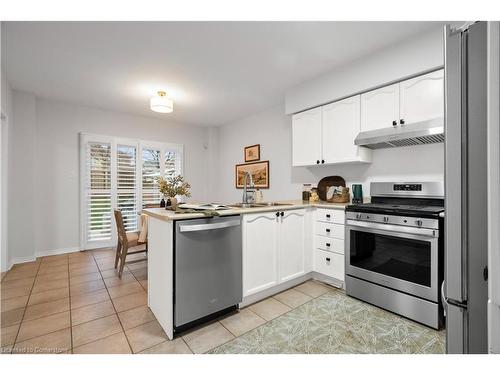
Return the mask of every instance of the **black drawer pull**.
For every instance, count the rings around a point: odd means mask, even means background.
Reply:
[[[330,258],[328,256],[326,259],[327,262],[330,262]]]
[[[279,214],[283,217],[284,216],[284,212],[282,212]]]
[[[326,246],[329,247],[330,247],[330,243],[326,243]]]
[[[330,214],[326,214],[326,218],[330,219],[331,215]]]
[[[278,212],[276,212],[276,217],[279,217],[280,213]]]
[[[330,233],[330,229],[326,229],[326,232],[329,233]]]

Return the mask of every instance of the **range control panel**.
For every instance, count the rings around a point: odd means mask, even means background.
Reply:
[[[393,190],[396,191],[422,191],[422,184],[394,184],[393,186]]]

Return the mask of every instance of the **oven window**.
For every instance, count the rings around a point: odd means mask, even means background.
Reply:
[[[350,233],[350,264],[359,268],[426,286],[431,287],[431,242],[425,241],[417,240],[351,230]]]

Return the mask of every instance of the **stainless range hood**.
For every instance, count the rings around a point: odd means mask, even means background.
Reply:
[[[409,146],[424,144],[439,143],[444,142],[444,118],[440,118],[432,120],[399,126],[368,131],[360,132],[354,141],[355,145],[362,146],[372,149],[376,149]]]

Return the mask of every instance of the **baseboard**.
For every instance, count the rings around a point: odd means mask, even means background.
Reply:
[[[253,294],[249,296],[244,297],[242,303],[239,304],[240,308],[244,307],[286,290],[298,285],[312,278],[312,272],[309,273],[283,283],[261,291]]]
[[[314,279],[341,289],[345,289],[345,282],[341,280],[336,279],[317,272],[313,271],[311,276]]]
[[[345,289],[345,283],[342,281],[313,271],[308,273],[294,279],[281,284],[245,297],[243,299],[242,303],[239,304],[239,307],[242,308],[279,293],[296,286],[308,280],[312,279],[317,280],[330,285],[337,288]]]
[[[80,251],[80,247],[68,247],[64,248],[49,250],[38,252],[36,253],[36,257],[38,257],[56,255],[68,253],[71,253]]]
[[[36,261],[36,257],[32,256],[27,256],[29,257],[18,257],[10,259],[9,264],[8,270],[10,270],[11,269],[13,265],[18,264]]]

